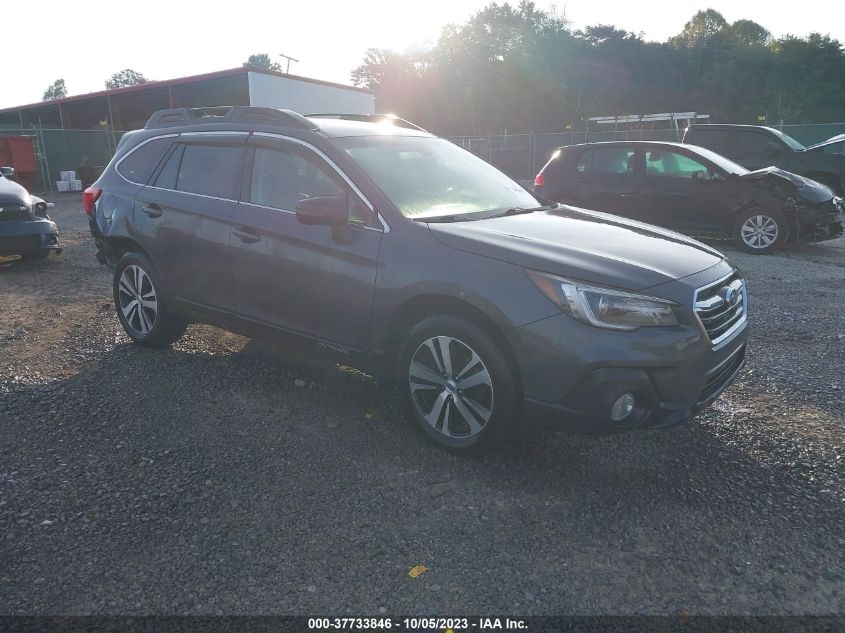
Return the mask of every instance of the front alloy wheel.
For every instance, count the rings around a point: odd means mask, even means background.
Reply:
[[[756,254],[767,254],[779,249],[788,240],[789,228],[785,215],[777,211],[755,208],[747,211],[737,218],[734,230],[734,236],[739,245],[746,251]]]
[[[741,235],[744,243],[751,248],[758,249],[763,249],[772,246],[777,240],[779,233],[779,229],[777,224],[772,218],[767,215],[761,214],[751,215],[742,225],[741,230]]]
[[[409,419],[424,438],[443,449],[466,455],[480,455],[498,447],[510,439],[518,428],[521,415],[521,394],[515,373],[507,357],[504,345],[496,340],[490,330],[457,315],[438,314],[427,317],[412,327],[403,343],[400,355],[402,393]]]
[[[409,383],[414,403],[420,416],[437,432],[449,438],[469,438],[479,434],[489,422],[492,413],[494,396],[492,380],[489,371],[476,352],[461,340],[447,336],[436,336],[426,340],[418,346],[412,357],[409,369]]]

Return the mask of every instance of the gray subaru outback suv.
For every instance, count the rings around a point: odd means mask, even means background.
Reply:
[[[381,376],[400,390],[413,425],[428,439],[448,451],[477,454],[502,444],[524,423],[539,420],[579,433],[602,434],[682,423],[719,396],[744,365],[748,298],[742,275],[718,251],[676,233],[602,213],[546,203],[479,158],[400,119],[377,116],[313,115],[250,107],[161,110],[140,130],[125,135],[104,175],[83,195],[100,260],[114,270],[113,294],[118,319],[133,342],[152,347],[170,345],[194,322],[215,324],[251,336],[273,337]]]

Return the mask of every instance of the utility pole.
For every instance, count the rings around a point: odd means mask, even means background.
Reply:
[[[289,74],[290,65],[291,61],[299,63],[299,60],[291,57],[287,55],[280,53],[279,52],[279,56],[285,58],[287,61],[285,74]]]

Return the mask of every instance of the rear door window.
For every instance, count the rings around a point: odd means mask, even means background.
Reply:
[[[145,185],[172,143],[173,138],[161,138],[149,141],[140,146],[121,160],[116,169],[121,176],[134,183]]]
[[[184,148],[184,144],[177,144],[166,160],[154,182],[154,186],[160,188],[173,190],[176,186],[176,181]]]
[[[576,163],[576,172],[583,173],[614,174],[633,174],[635,170],[635,150],[621,147],[609,147],[607,148],[598,148],[585,152]]]
[[[688,142],[694,145],[698,145],[709,149],[725,156],[730,156],[735,155],[735,132],[730,130],[720,129],[714,129],[710,130],[693,128],[693,134]]]
[[[192,143],[185,145],[176,182],[176,190],[230,200],[238,200],[241,186],[245,153],[245,146],[224,144],[219,145]]]
[[[740,131],[737,135],[737,156],[754,156],[767,153],[767,143],[775,142],[781,144],[779,140],[763,133],[751,131]]]

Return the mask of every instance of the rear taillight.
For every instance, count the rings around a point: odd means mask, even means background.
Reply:
[[[83,204],[86,215],[90,216],[94,213],[95,204],[102,192],[102,190],[96,187],[91,186],[84,190],[83,195]]]
[[[537,187],[544,187],[545,185],[545,181],[544,176],[542,173],[538,173],[534,180],[534,186]]]

